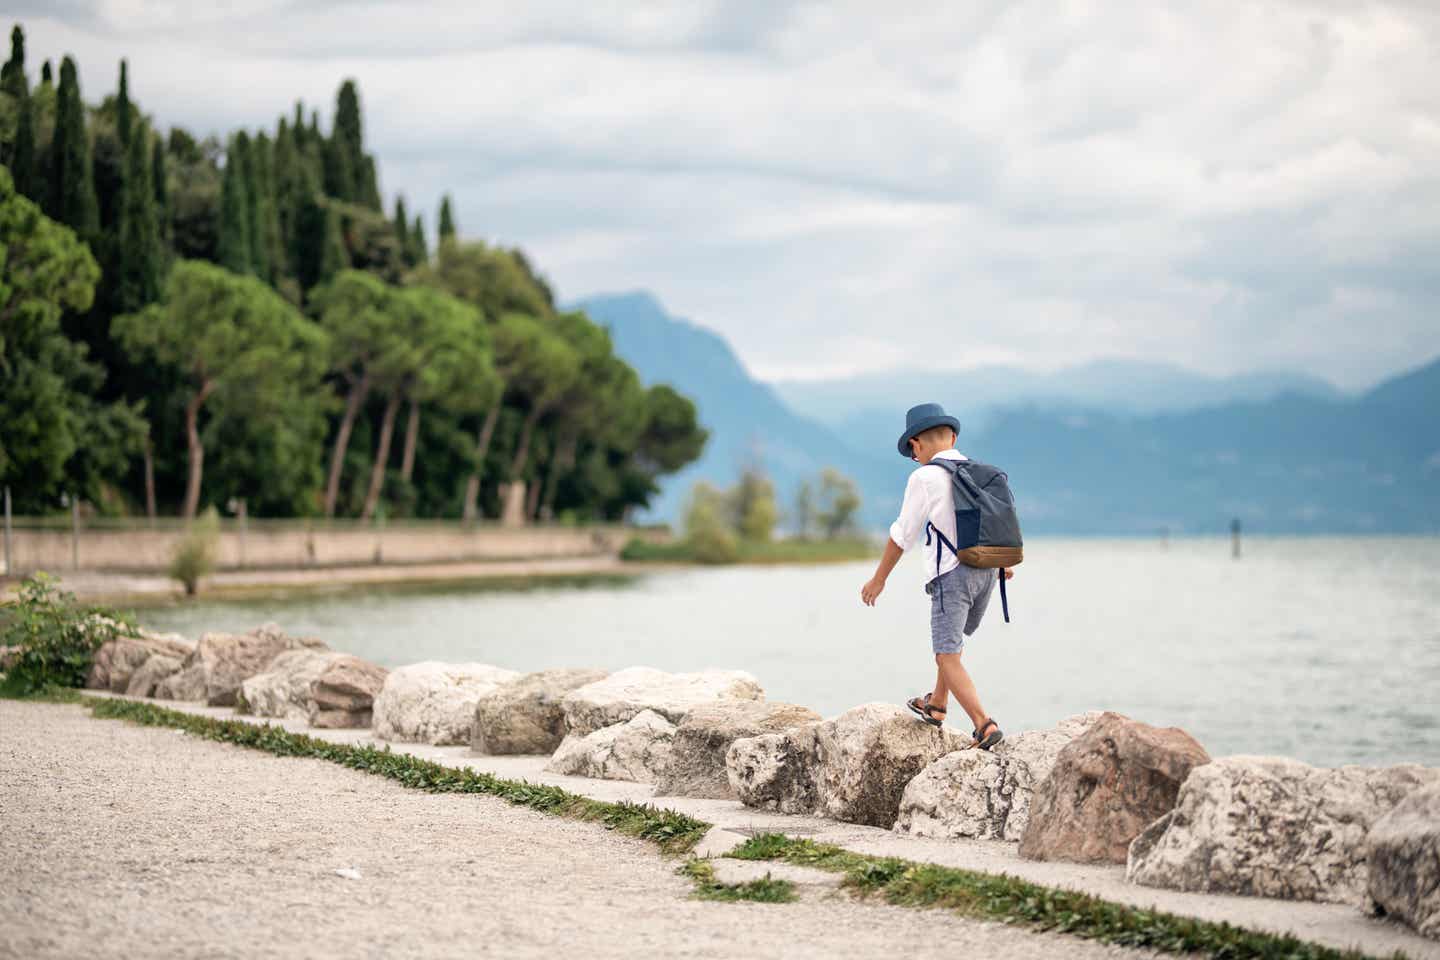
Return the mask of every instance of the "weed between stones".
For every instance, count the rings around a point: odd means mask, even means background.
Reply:
[[[738,884],[728,884],[717,881],[711,864],[708,860],[691,858],[678,871],[694,881],[696,898],[717,901],[750,901],[770,903],[786,903],[796,900],[794,884],[789,881],[773,879],[769,874],[762,878]]]
[[[863,897],[879,895],[892,904],[916,907],[944,907],[974,918],[1020,925],[1034,930],[1062,933],[1110,944],[1181,954],[1195,954],[1228,960],[1366,960],[1367,955],[1354,951],[1342,951],[1298,939],[1119,904],[1078,892],[1044,887],[1006,875],[994,875],[892,858],[867,857],[832,846],[775,834],[759,834],[727,855],[744,860],[779,861],[843,873],[843,886]],[[1390,960],[1405,960],[1398,951]]]

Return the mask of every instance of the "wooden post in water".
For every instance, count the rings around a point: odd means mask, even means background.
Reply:
[[[72,534],[72,570],[79,570],[79,544],[80,532],[79,509],[79,499],[77,495],[71,494]]]
[[[1242,527],[1240,518],[1237,517],[1232,520],[1231,528],[1232,538],[1232,559],[1238,559],[1241,557],[1241,531]]]
[[[11,498],[10,489],[7,485],[4,489],[4,550],[5,572],[7,576],[13,576]]]

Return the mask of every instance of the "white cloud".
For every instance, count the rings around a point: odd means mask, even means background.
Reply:
[[[297,98],[328,106],[342,77],[360,79],[370,143],[382,160],[382,184],[429,214],[444,189],[455,194],[464,231],[529,247],[565,296],[646,285],[677,311],[724,332],[756,371],[802,376],[931,362],[1013,362],[1043,368],[1108,354],[1166,360],[1217,372],[1294,365],[1358,386],[1437,350],[1434,265],[1440,250],[1440,97],[1431,78],[1440,21],[1425,4],[1286,3],[1197,6],[1031,2],[897,7],[867,3],[342,3],[247,0],[203,5],[107,0],[88,9],[69,3],[28,22],[32,58],[76,52],[90,100],[112,85],[116,59],[129,56],[133,91],[158,119],[204,131],[270,123]]]

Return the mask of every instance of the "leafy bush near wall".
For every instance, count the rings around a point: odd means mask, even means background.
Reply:
[[[51,688],[83,687],[90,669],[94,652],[104,643],[119,636],[135,635],[137,628],[110,610],[78,605],[74,595],[59,588],[57,579],[40,571],[22,582],[17,600],[0,606],[0,646],[12,648],[7,657],[10,662],[0,687],[0,694],[15,697],[31,696]]]

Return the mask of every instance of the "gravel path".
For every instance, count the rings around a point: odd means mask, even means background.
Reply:
[[[484,797],[428,795],[318,760],[289,759],[190,738],[175,731],[94,719],[80,707],[0,701],[0,957],[476,956],[535,957],[578,948],[588,957],[821,957],[920,954],[1046,959],[1135,957],[1142,954],[923,911],[832,898],[784,905],[707,903],[690,899],[691,885],[650,845]],[[359,870],[359,880],[335,875],[344,867]]]

